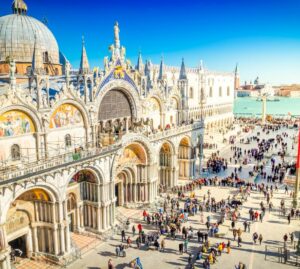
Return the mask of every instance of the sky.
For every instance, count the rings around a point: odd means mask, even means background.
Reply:
[[[262,82],[277,84],[300,83],[300,0],[147,0],[83,0],[25,0],[28,6],[28,14],[40,20],[47,19],[47,24],[57,39],[60,49],[70,61],[74,68],[78,68],[80,60],[82,35],[84,35],[90,66],[103,66],[103,58],[109,54],[108,48],[113,42],[113,28],[115,21],[119,21],[121,44],[126,47],[127,57],[135,64],[140,50],[144,61],[149,58],[154,63],[159,63],[163,54],[165,65],[180,65],[182,57],[188,67],[197,67],[201,59],[207,69],[230,72],[234,70],[236,63],[239,63],[241,82],[253,80],[258,76]],[[11,6],[12,0],[0,0],[0,16],[11,13]]]

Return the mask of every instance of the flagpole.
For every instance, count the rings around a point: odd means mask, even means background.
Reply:
[[[296,177],[294,191],[293,207],[296,208],[298,207],[298,196],[299,190],[300,172],[300,122],[298,128],[299,128],[298,139],[298,150],[297,154],[296,171]]]

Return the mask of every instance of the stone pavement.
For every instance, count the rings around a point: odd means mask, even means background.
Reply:
[[[58,269],[61,267],[52,264],[48,264],[44,262],[40,261],[36,261],[29,259],[22,259],[20,262],[20,263],[15,264],[15,268],[18,269]]]
[[[283,246],[283,234],[294,232],[299,229],[300,220],[293,220],[289,226],[286,219],[275,212],[271,214],[267,212],[265,217],[263,223],[257,222],[251,225],[251,233],[242,233],[242,247],[238,248],[237,243],[232,241],[232,249],[231,254],[222,254],[222,256],[218,256],[218,262],[210,268],[227,269],[233,269],[238,262],[242,261],[246,264],[248,269],[283,268],[296,268],[291,265],[279,264],[276,259],[269,257],[265,261],[265,245],[276,247]],[[115,235],[114,237],[86,255],[82,259],[69,267],[73,269],[106,269],[108,259],[112,259],[117,269],[127,268],[130,261],[139,256],[145,269],[159,268],[166,269],[173,269],[186,268],[188,256],[187,254],[181,255],[178,254],[178,244],[183,241],[178,239],[174,240],[170,239],[166,239],[166,252],[161,252],[153,250],[145,250],[142,246],[141,250],[137,250],[134,243],[132,248],[126,250],[127,257],[123,258],[115,256],[115,249],[116,245],[120,244],[120,235]],[[241,211],[241,218],[236,226],[243,228],[242,222],[248,219],[248,212],[250,208],[256,209],[260,209],[260,203],[263,199],[263,195],[257,192],[253,192],[247,202],[245,202]],[[196,195],[201,199],[208,189],[211,191],[211,197],[216,197],[217,202],[222,198],[226,199],[230,195],[237,193],[237,189],[226,187],[205,187],[201,190],[197,190]],[[225,234],[223,238],[210,238],[210,243],[221,242],[227,242],[228,239],[233,240],[232,232],[229,227],[231,222],[227,219],[221,229]],[[285,199],[287,208],[291,203],[291,199],[280,190],[271,201],[277,209],[282,198]],[[204,224],[200,223],[200,214],[190,217],[186,227],[192,226],[195,230],[199,228],[204,229]],[[136,210],[135,218],[130,219],[136,224],[141,222],[146,231],[154,231],[155,227],[146,225],[142,220],[142,210]],[[255,230],[264,237],[262,246],[252,244],[252,235]],[[188,253],[195,253],[199,245],[195,237],[189,244]],[[208,213],[214,219],[218,218],[218,214],[204,212],[204,221]],[[130,226],[127,236],[132,236]],[[198,261],[195,268],[202,268]]]

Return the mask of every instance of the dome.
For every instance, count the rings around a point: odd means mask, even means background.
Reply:
[[[51,31],[41,22],[32,17],[22,14],[15,14],[7,15],[0,18],[0,62],[6,61],[7,57],[11,57],[17,62],[28,63],[32,62],[35,40],[37,43],[36,45],[40,48],[41,52],[46,53],[48,61],[52,64],[59,64],[59,50],[57,42]]]

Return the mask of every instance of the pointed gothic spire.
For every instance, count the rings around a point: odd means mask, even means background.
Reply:
[[[141,74],[143,70],[143,62],[142,58],[141,51],[140,50],[139,54],[136,68]]]
[[[120,31],[118,22],[116,20],[114,27],[114,42],[115,48],[119,49],[120,47],[120,39],[119,35]]]
[[[81,59],[79,71],[80,74],[85,74],[89,73],[90,70],[89,65],[88,59],[85,47],[84,35],[82,38],[82,48]]]
[[[159,71],[158,80],[163,80],[164,78],[164,74],[165,76],[164,71],[164,63],[163,56],[161,59]]]
[[[39,48],[38,38],[36,34],[36,32],[34,38],[35,38],[34,47],[32,62],[32,74],[38,74],[40,75],[44,73],[44,69],[43,58],[40,47]]]
[[[184,58],[182,58],[182,62],[180,71],[179,80],[187,80],[186,68],[185,67]]]
[[[200,60],[200,64],[199,67],[200,71],[203,71],[204,70],[203,61],[204,60]]]
[[[26,3],[22,0],[14,0],[12,4],[12,10],[14,14],[25,15],[27,14],[27,10],[28,10]]]
[[[236,76],[239,75],[239,67],[237,62],[235,69],[235,74]]]

